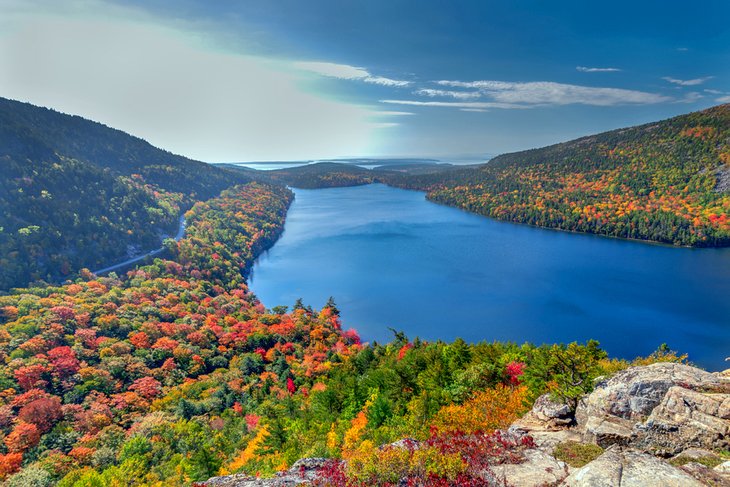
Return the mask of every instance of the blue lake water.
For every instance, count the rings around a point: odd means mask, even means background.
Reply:
[[[542,343],[582,341],[595,337],[612,356],[629,358],[650,353],[665,341],[674,350],[689,353],[692,361],[711,370],[730,367],[724,359],[730,355],[730,249],[684,249],[540,229],[498,221],[428,202],[422,192],[408,191],[377,185],[315,190],[297,190],[281,239],[255,263],[249,285],[266,306],[291,305],[299,298],[319,309],[331,294],[336,299],[345,327],[358,330],[365,341],[387,341],[393,338],[388,326],[428,340],[463,338],[468,341],[495,340]]]

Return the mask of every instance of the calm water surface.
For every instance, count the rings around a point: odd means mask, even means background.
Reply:
[[[541,343],[583,341],[595,337],[612,356],[631,358],[651,353],[664,341],[677,350],[688,353],[695,363],[715,370],[729,367],[724,358],[730,355],[730,249],[682,249],[539,229],[492,220],[427,201],[423,192],[399,190],[382,185],[296,191],[282,238],[254,264],[251,287],[266,306],[291,305],[301,296],[305,303],[320,308],[332,294],[341,310],[345,327],[357,329],[365,341],[392,339],[388,326],[425,339],[505,340]]]

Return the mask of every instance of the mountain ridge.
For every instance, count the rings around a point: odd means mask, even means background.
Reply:
[[[70,277],[83,267],[102,267],[159,246],[163,235],[173,233],[180,215],[196,201],[215,196],[224,188],[250,180],[245,175],[173,154],[157,148],[140,138],[84,118],[0,97],[0,275],[0,290],[26,285],[36,280],[57,281]]]

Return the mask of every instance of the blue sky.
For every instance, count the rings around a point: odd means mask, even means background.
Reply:
[[[476,157],[549,144],[600,131],[660,119],[730,101],[730,2],[621,1],[603,2],[376,0],[357,2],[344,0],[138,1],[71,0],[60,5],[49,0],[0,0],[0,94],[92,118],[142,137],[163,148],[208,161],[301,159],[352,156],[403,156]]]

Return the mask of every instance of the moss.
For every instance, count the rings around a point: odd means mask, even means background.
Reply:
[[[600,446],[593,444],[586,444],[573,441],[566,441],[556,445],[553,452],[553,456],[573,467],[579,468],[589,463],[594,460],[602,454],[604,450]]]
[[[722,457],[709,455],[696,458],[681,455],[677,457],[670,459],[669,463],[676,467],[684,465],[691,462],[699,463],[709,468],[713,468],[719,465],[725,461]]]

